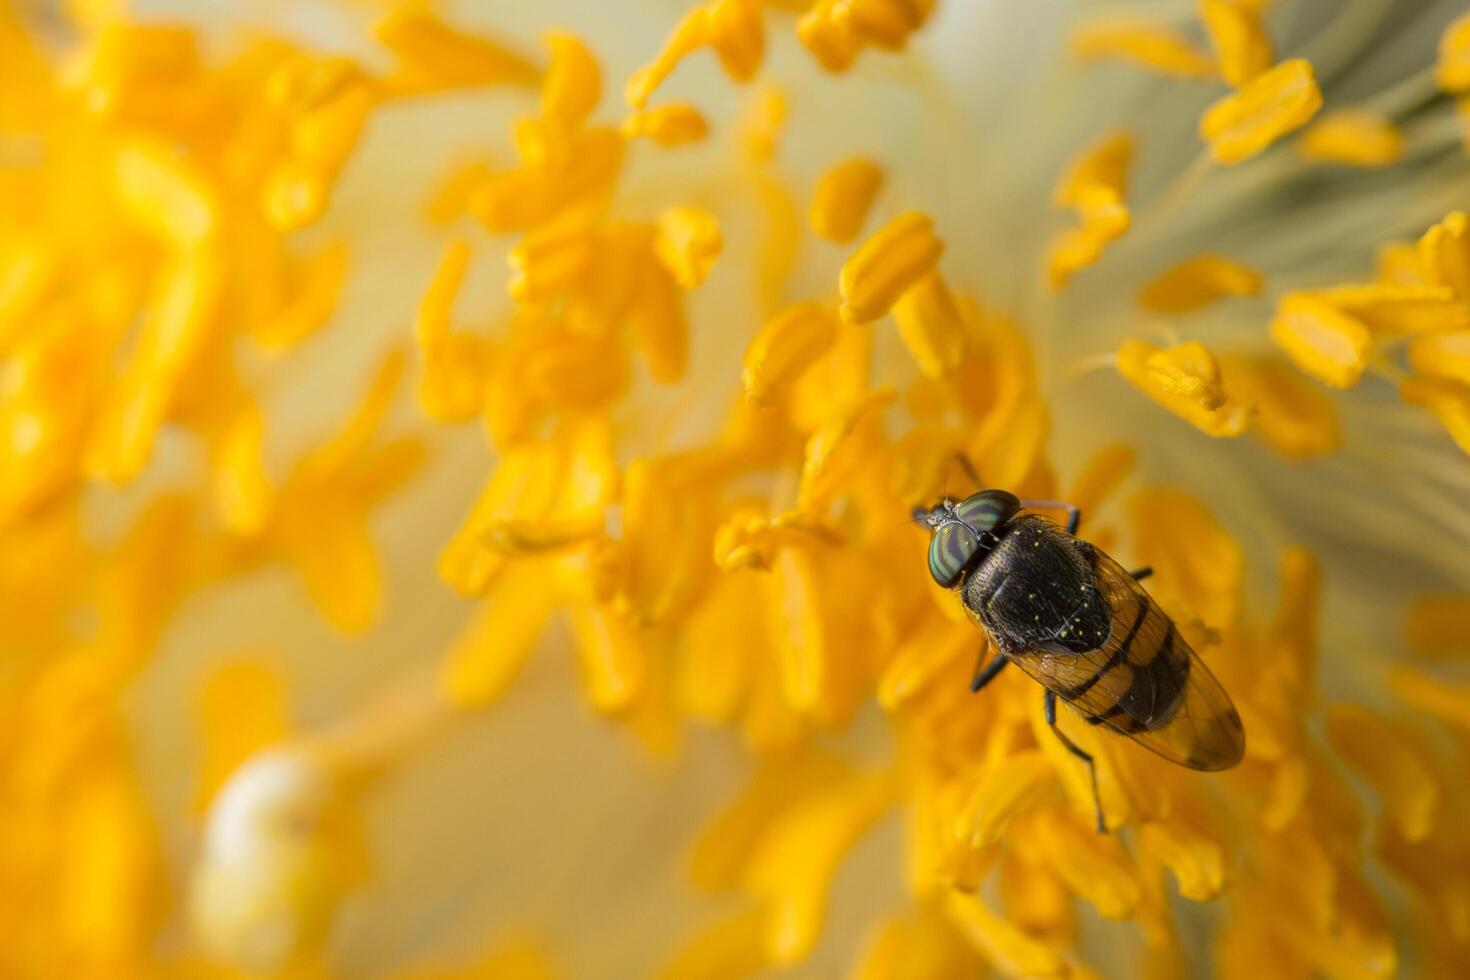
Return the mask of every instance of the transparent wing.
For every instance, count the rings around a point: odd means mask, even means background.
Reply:
[[[1009,653],[1010,659],[1060,698],[1071,704],[1089,724],[1101,725],[1134,739],[1168,760],[1198,770],[1221,770],[1239,763],[1244,751],[1244,729],[1227,693],[1150,596],[1123,568],[1100,550],[1088,546],[1094,566],[1093,585],[1110,609],[1112,628],[1101,648],[1078,653],[1055,643]]]

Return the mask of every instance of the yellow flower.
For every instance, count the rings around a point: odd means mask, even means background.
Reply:
[[[1470,797],[1462,787],[1470,694],[1455,672],[1470,643],[1464,453],[1470,453],[1470,235],[1463,209],[1467,21],[1459,7],[1222,0],[1092,20],[1049,6],[929,0],[702,0],[679,11],[572,2],[548,25],[537,5],[297,2],[181,12],[174,23],[89,0],[44,15],[0,0],[0,727],[0,975],[134,977],[748,976],[758,972],[897,977],[1179,975],[1206,961],[1221,975],[1462,975],[1470,963]],[[1247,732],[1243,759],[1226,773],[1195,773],[1066,708],[1049,724],[1036,682],[1013,669],[973,695],[976,667],[1008,655],[925,569],[927,538],[914,509],[973,493],[972,478],[1033,501],[1077,504],[1082,539],[1151,575],[1142,585],[1229,694]],[[1394,44],[1368,59],[1359,49],[1392,29]]]

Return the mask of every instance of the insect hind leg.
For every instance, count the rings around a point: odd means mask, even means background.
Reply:
[[[1145,566],[1130,572],[1131,577],[1136,581],[1141,581],[1151,576],[1154,570],[1151,566]]]
[[[1056,726],[1056,693],[1048,689],[1044,695],[1044,703],[1045,719],[1048,726],[1068,751],[1086,763],[1088,767],[1095,807],[1097,832],[1102,833],[1107,832],[1100,799],[1095,763],[1092,755],[1081,749]]]

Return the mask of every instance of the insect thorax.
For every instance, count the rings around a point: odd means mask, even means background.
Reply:
[[[1099,648],[1111,631],[1111,612],[1093,584],[1094,573],[1088,545],[1066,534],[1042,518],[1027,515],[1012,519],[996,547],[970,571],[962,588],[962,598],[968,612],[979,621],[1003,650],[1050,648],[1080,652]]]

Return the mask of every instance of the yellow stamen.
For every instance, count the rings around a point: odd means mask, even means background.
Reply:
[[[1081,226],[1058,235],[1048,250],[1048,277],[1053,286],[1062,286],[1073,273],[1096,262],[1105,246],[1126,232],[1131,225],[1131,216],[1123,201],[1134,148],[1133,135],[1126,131],[1117,131],[1093,143],[1071,165],[1053,190],[1053,206],[1073,208],[1081,220]]]
[[[407,93],[427,92],[450,88],[503,85],[534,86],[539,80],[539,71],[529,62],[496,39],[468,34],[452,27],[423,5],[405,3],[397,6],[376,24],[373,35],[399,60],[398,74],[385,82],[391,89]]]
[[[843,539],[842,530],[824,518],[801,511],[789,511],[773,518],[758,514],[737,515],[719,529],[715,536],[714,557],[716,565],[726,571],[748,568],[765,570],[770,568],[776,552],[783,547],[821,542],[830,545],[839,545]]]
[[[1138,303],[1146,309],[1163,314],[1181,314],[1195,311],[1229,296],[1252,296],[1260,293],[1263,283],[1261,275],[1254,269],[1230,258],[1215,254],[1204,254],[1183,261],[1167,270],[1143,287],[1139,292]]]
[[[1400,383],[1400,394],[1405,401],[1426,408],[1438,419],[1462,450],[1470,455],[1470,385],[1449,379],[1424,376],[1413,376]]]
[[[831,416],[829,420],[812,433],[807,441],[798,494],[798,505],[802,510],[819,511],[836,491],[843,473],[854,461],[853,443],[863,424],[891,402],[896,394],[891,388],[881,388],[863,394]]]
[[[1079,508],[1085,517],[1098,509],[1112,494],[1133,469],[1137,456],[1136,451],[1127,443],[1115,443],[1097,451],[1088,461],[1065,498]]]
[[[550,32],[545,40],[551,53],[551,62],[542,83],[541,110],[543,118],[569,129],[582,124],[593,110],[601,97],[601,72],[597,60],[581,40],[574,35],[561,32]]]
[[[1450,24],[1442,35],[1439,46],[1439,58],[1436,70],[1436,81],[1443,90],[1454,93],[1470,91],[1470,14],[1465,14]]]
[[[671,147],[699,141],[707,137],[709,126],[703,114],[695,107],[686,103],[673,103],[668,105],[645,109],[631,113],[622,123],[621,132],[628,138],[646,138],[663,147]]]
[[[1136,494],[1130,504],[1136,560],[1155,569],[1155,577],[1150,586],[1167,610],[1186,610],[1212,627],[1233,623],[1240,604],[1244,562],[1240,546],[1196,499],[1175,490],[1152,489]]]
[[[649,667],[641,635],[619,614],[601,606],[579,606],[572,610],[572,620],[582,672],[583,688],[592,707],[600,712],[613,713],[628,709],[644,690]]]
[[[1226,884],[1225,856],[1220,844],[1180,821],[1164,821],[1140,827],[1140,845],[1174,873],[1182,897],[1195,901],[1209,901],[1219,897]]]
[[[1430,285],[1448,287],[1461,300],[1470,301],[1470,220],[1464,212],[1455,211],[1446,216],[1444,220],[1428,229],[1417,244],[1417,256],[1423,281]]]
[[[1411,366],[1420,373],[1454,380],[1470,385],[1470,331],[1454,331],[1446,333],[1435,333],[1413,338],[1408,345],[1408,359]]]
[[[1405,628],[1409,643],[1420,653],[1432,655],[1459,654],[1470,653],[1470,596],[1450,594],[1426,596],[1417,599],[1410,609]]]
[[[1054,793],[1056,788],[1055,772],[1046,756],[1033,750],[994,760],[985,769],[959,813],[954,829],[956,840],[972,849],[982,848],[1002,838],[1014,818],[1024,815]]]
[[[1403,136],[1395,125],[1384,116],[1366,110],[1344,109],[1324,114],[1305,131],[1297,145],[1299,152],[1308,159],[1333,162],[1366,168],[1385,167],[1398,162],[1403,156]]]
[[[840,324],[830,310],[821,304],[807,302],[791,307],[767,323],[753,341],[745,353],[743,379],[745,398],[752,406],[763,407],[780,396],[833,345]]]
[[[866,157],[854,157],[832,167],[823,174],[817,183],[809,213],[811,229],[821,237],[839,244],[848,243],[859,234],[884,180],[883,171],[876,163]]]
[[[469,204],[480,187],[494,175],[489,161],[481,159],[474,159],[455,165],[440,178],[425,205],[425,214],[430,223],[439,226],[448,225],[468,213]]]
[[[714,47],[727,74],[735,81],[747,81],[752,77],[764,59],[764,31],[759,4],[751,0],[709,0],[700,6],[688,12],[671,33],[657,57],[630,77],[624,95],[631,107],[642,108],[658,87],[688,54],[704,46]]]
[[[555,591],[546,586],[547,570],[541,563],[527,562],[512,566],[459,632],[443,659],[439,672],[439,688],[445,699],[457,707],[466,710],[484,708],[502,695],[537,645],[557,597]]]
[[[1470,301],[1456,297],[1449,287],[1429,285],[1398,285],[1378,284],[1344,285],[1316,291],[1312,295],[1358,320],[1372,330],[1391,334],[1463,329],[1470,327]]]
[[[1069,53],[1081,61],[1122,60],[1165,75],[1186,78],[1208,78],[1216,76],[1216,66],[1208,54],[1191,41],[1165,26],[1138,19],[1109,18],[1093,21],[1074,30],[1069,37]]]
[[[1397,241],[1385,243],[1378,249],[1376,256],[1376,277],[1379,282],[1400,285],[1423,285],[1425,280],[1416,243]]]
[[[1278,357],[1227,355],[1221,361],[1228,387],[1238,393],[1242,402],[1253,406],[1252,433],[1278,452],[1290,458],[1301,459],[1328,454],[1338,448],[1341,432],[1336,407],[1329,396]]]
[[[657,255],[681,289],[690,290],[696,288],[704,281],[723,246],[723,240],[717,219],[707,212],[693,207],[682,206],[668,209],[660,215],[655,245]]]
[[[216,448],[212,468],[212,481],[216,509],[223,524],[236,535],[251,535],[263,528],[269,515],[273,491],[265,472],[263,455],[264,429],[261,413],[256,405],[246,401],[227,424]]]
[[[865,42],[889,51],[903,50],[909,36],[921,26],[933,8],[934,0],[848,0],[836,7],[837,15],[846,21],[854,32]]]
[[[1200,0],[1200,15],[1218,57],[1220,72],[1229,84],[1238,88],[1246,84],[1271,66],[1274,60],[1272,46],[1261,22],[1259,11],[1247,4],[1229,0]]]
[[[1301,369],[1332,387],[1349,388],[1356,384],[1367,364],[1372,345],[1371,334],[1362,321],[1347,315],[1314,294],[1292,293],[1282,297],[1270,328],[1271,337]]]
[[[934,233],[932,219],[918,212],[907,212],[895,218],[868,239],[843,266],[840,279],[842,299],[841,315],[848,323],[868,323],[886,314],[902,294],[922,280],[936,265],[944,247],[942,242]]]
[[[800,18],[797,24],[797,35],[801,42],[826,70],[840,73],[849,69],[863,45],[849,19],[842,15],[846,5],[844,0],[817,0]]]
[[[200,694],[199,713],[202,727],[204,756],[200,783],[195,796],[196,809],[203,811],[236,768],[256,752],[284,738],[290,730],[285,683],[281,675],[265,657],[253,657],[225,662],[211,672]]]
[[[1233,437],[1244,431],[1249,419],[1249,409],[1226,389],[1218,361],[1201,343],[1191,342],[1162,350],[1143,341],[1128,341],[1119,349],[1115,358],[1119,372],[1149,397],[1212,436]]]
[[[1240,163],[1260,153],[1281,137],[1307,123],[1321,106],[1322,99],[1311,64],[1301,59],[1292,59],[1281,63],[1254,78],[1235,93],[1216,102],[1205,111],[1199,122],[1199,132],[1217,162],[1227,164]]]
[[[1389,815],[1400,833],[1408,841],[1422,841],[1431,830],[1440,796],[1439,787],[1412,740],[1388,720],[1356,705],[1339,704],[1330,707],[1327,717],[1327,734],[1337,754],[1377,789],[1383,798]]]
[[[934,377],[941,377],[958,368],[965,355],[968,329],[955,299],[937,271],[932,271],[900,297],[892,310],[900,335],[922,373]]]
[[[954,925],[977,950],[997,969],[1006,975],[1033,978],[1060,978],[1068,976],[1071,971],[1066,961],[1052,948],[990,910],[979,896],[951,889],[943,895],[943,906],[946,914]]]

